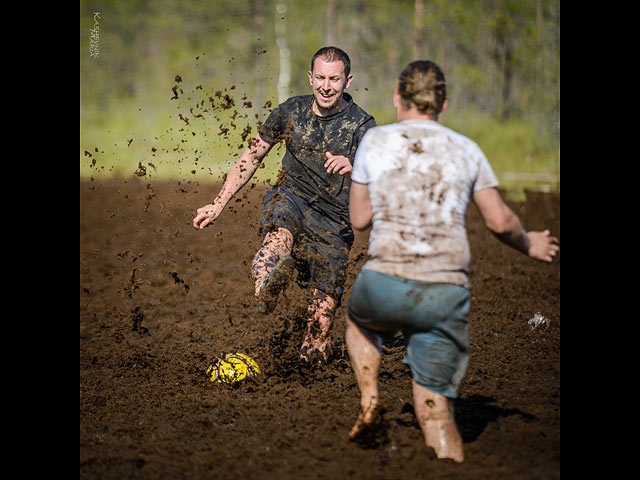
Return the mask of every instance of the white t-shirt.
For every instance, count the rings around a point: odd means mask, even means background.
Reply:
[[[369,259],[363,268],[412,279],[461,285],[468,288],[470,253],[465,227],[466,208],[474,191],[497,186],[498,181],[485,155],[476,143],[464,136],[434,121],[426,120],[406,120],[401,122],[372,128],[365,134],[356,153],[351,179],[358,183],[367,184],[373,212],[373,223],[369,239]]]

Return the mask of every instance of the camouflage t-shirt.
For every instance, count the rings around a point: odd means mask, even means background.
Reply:
[[[264,141],[273,144],[282,140],[286,142],[286,152],[282,160],[283,172],[279,184],[286,186],[310,203],[313,207],[339,223],[345,222],[350,225],[348,212],[350,179],[336,173],[328,173],[324,165],[327,159],[325,155],[327,151],[334,155],[341,155],[349,158],[352,165],[357,148],[366,131],[376,125],[373,117],[353,102],[352,97],[345,92],[343,96],[349,104],[340,111],[325,117],[317,116],[312,109],[314,96],[310,94],[290,98],[274,109],[259,130],[259,134]]]

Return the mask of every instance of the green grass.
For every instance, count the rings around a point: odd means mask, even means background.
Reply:
[[[239,113],[231,119],[232,110],[203,112],[190,106],[197,103],[159,101],[149,105],[138,105],[133,100],[102,111],[94,109],[81,109],[80,176],[85,179],[126,178],[138,175],[149,181],[173,180],[207,182],[219,182],[247,145],[246,141],[256,134],[256,109],[235,108]],[[558,191],[560,187],[560,161],[559,146],[544,146],[537,139],[534,125],[516,120],[501,122],[478,112],[449,112],[440,117],[443,124],[473,139],[482,148],[500,181],[500,185],[512,199],[523,199],[525,189],[549,191]],[[280,143],[267,157],[254,177],[259,181],[274,181],[281,165],[284,148]],[[388,123],[392,117],[385,112],[378,123]],[[244,141],[242,132],[247,126],[252,129]],[[263,121],[267,112],[258,112],[258,118]],[[221,128],[230,128],[224,135]],[[195,117],[201,112],[202,118]]]
[[[244,111],[232,118],[232,111],[205,112],[191,107],[158,102],[164,107],[140,106],[131,101],[108,111],[97,112],[93,110],[81,111],[80,174],[81,179],[127,178],[133,176],[139,176],[151,181],[174,180],[208,182],[218,182],[230,169],[247,145],[249,140],[257,133],[254,111]],[[281,149],[276,147],[256,173],[255,178],[259,180],[275,179],[280,167]],[[251,131],[243,140],[242,133],[247,126],[251,127]],[[225,134],[221,128],[229,128]],[[204,115],[200,119],[194,115]]]
[[[442,123],[474,140],[484,152],[500,182],[500,186],[512,199],[523,199],[525,189],[544,191],[560,191],[560,146],[545,144],[537,138],[535,124],[514,120],[502,122],[477,112],[467,112],[448,112],[442,116]]]

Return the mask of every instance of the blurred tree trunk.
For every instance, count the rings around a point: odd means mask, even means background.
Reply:
[[[511,110],[511,97],[513,74],[513,65],[512,44],[511,39],[508,33],[503,40],[503,60],[502,75],[503,79],[502,90],[502,111],[501,116],[504,121],[510,116]]]
[[[423,15],[424,9],[424,5],[423,0],[414,0],[413,27],[413,32],[412,55],[414,60],[421,58],[422,54],[421,44],[422,42]]]
[[[536,9],[536,28],[535,43],[538,54],[536,57],[536,62],[534,74],[533,87],[534,94],[536,98],[542,98],[543,90],[542,86],[544,79],[544,59],[545,53],[544,36],[543,11],[542,0],[537,0]],[[534,109],[534,117],[536,132],[536,138],[542,137],[544,130],[545,116],[540,109]]]
[[[262,54],[265,34],[265,7],[264,0],[255,0],[254,7],[255,32],[257,38],[255,52],[256,50],[255,80],[256,84],[255,89],[255,97],[256,107],[263,105],[265,101],[264,97],[265,71],[265,55]]]
[[[513,75],[513,30],[514,22],[507,12],[497,9],[494,14],[494,20],[492,24],[493,45],[492,54],[497,66],[499,76],[500,94],[500,103],[499,107],[500,117],[504,120],[508,118],[510,113],[511,90]]]
[[[326,42],[326,46],[334,46],[336,41],[335,29],[336,23],[335,11],[336,1],[334,0],[327,0],[327,25]]]
[[[279,103],[284,102],[289,96],[289,86],[291,77],[290,60],[290,49],[288,48],[286,36],[286,22],[288,9],[286,3],[281,1],[276,4],[275,20],[276,42],[279,49],[280,65],[278,81],[278,89]]]

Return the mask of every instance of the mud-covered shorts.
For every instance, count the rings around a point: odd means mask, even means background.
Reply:
[[[468,289],[457,285],[419,281],[362,269],[355,281],[347,305],[350,319],[373,334],[381,344],[389,341],[398,329],[403,331],[407,351],[402,363],[409,365],[414,379],[421,385],[439,394],[452,398],[457,397],[461,381],[466,373],[469,357],[469,334],[468,317],[470,302]]]
[[[349,257],[349,252],[354,240],[354,235],[351,226],[345,222],[338,223],[314,207],[314,205],[283,186],[276,186],[263,195],[263,210],[261,218],[263,234],[282,228],[289,230],[294,236],[292,255],[296,261],[297,283],[303,288],[316,288],[340,301],[346,277],[346,268]]]

